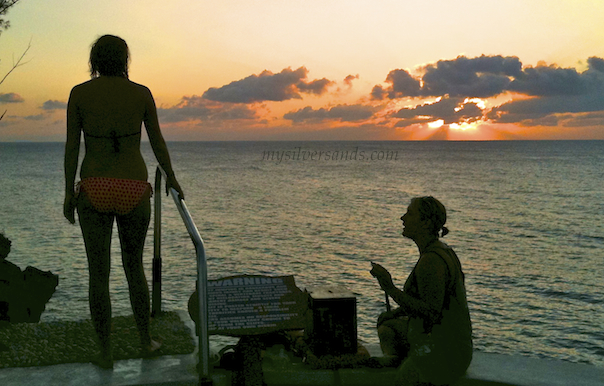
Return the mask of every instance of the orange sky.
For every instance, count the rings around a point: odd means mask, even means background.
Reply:
[[[254,2],[178,0],[168,2],[152,0],[105,0],[92,7],[81,1],[21,0],[7,15],[12,27],[0,35],[0,77],[32,42],[23,66],[16,69],[0,87],[0,114],[7,111],[0,125],[0,141],[63,141],[65,134],[65,107],[70,88],[89,79],[87,65],[90,43],[105,33],[120,35],[128,42],[132,55],[130,79],[150,87],[157,101],[163,133],[168,140],[393,140],[604,139],[604,1],[543,0],[503,0],[498,2],[433,0],[429,1],[259,0]]]

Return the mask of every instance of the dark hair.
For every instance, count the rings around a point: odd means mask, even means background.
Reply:
[[[446,210],[443,204],[435,198],[431,196],[425,196],[423,197],[418,197],[411,200],[414,201],[418,201],[419,205],[418,207],[422,220],[428,219],[432,221],[432,228],[429,233],[438,236],[443,237],[450,232],[444,225],[446,222]]]
[[[89,60],[91,77],[94,78],[101,76],[119,76],[128,78],[128,64],[130,55],[128,47],[125,41],[117,36],[109,35],[104,35],[97,40],[92,46]]]

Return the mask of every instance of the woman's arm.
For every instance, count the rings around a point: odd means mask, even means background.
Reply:
[[[180,197],[184,200],[184,194],[180,186],[175,177],[166,143],[161,132],[158,119],[156,106],[154,100],[150,91],[145,88],[145,109],[144,123],[149,139],[150,143],[156,158],[162,168],[167,173],[166,189],[166,193],[168,193],[170,187],[174,188],[178,192]]]
[[[419,261],[415,271],[419,289],[419,298],[414,297],[394,286],[391,280],[380,281],[381,286],[386,292],[401,308],[407,315],[417,317],[428,320],[432,323],[438,322],[441,315],[444,301],[446,285],[446,276],[447,270],[444,261],[434,253],[426,253]]]
[[[74,191],[76,174],[78,165],[82,124],[77,105],[77,93],[75,87],[70,94],[67,110],[67,132],[65,148],[64,161],[65,188],[64,215],[72,224],[75,223],[75,208],[76,204]]]

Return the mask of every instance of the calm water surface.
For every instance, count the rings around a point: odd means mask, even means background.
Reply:
[[[375,317],[385,309],[383,295],[368,272],[372,260],[390,269],[400,286],[419,257],[414,243],[402,237],[400,217],[413,196],[434,195],[447,206],[450,234],[442,240],[454,247],[464,268],[473,323],[476,350],[560,359],[604,366],[604,286],[601,275],[604,270],[604,175],[604,141],[518,142],[198,142],[169,144],[174,167],[186,195],[187,204],[206,244],[210,276],[215,278],[236,274],[292,274],[300,288],[321,285],[344,285],[357,295],[359,339],[376,344]],[[42,320],[88,319],[87,292],[88,272],[80,228],[69,224],[62,216],[63,188],[63,143],[0,143],[0,227],[14,243],[9,259],[23,268],[30,265],[59,274],[60,284]],[[195,251],[171,199],[163,202],[164,309],[183,309],[195,285]],[[111,284],[113,310],[116,315],[130,314],[127,287],[121,265],[118,241],[114,236]],[[150,279],[152,250],[152,228],[145,249],[146,268]],[[147,143],[143,146],[152,181],[156,163]],[[284,157],[265,160],[266,151],[279,152]]]

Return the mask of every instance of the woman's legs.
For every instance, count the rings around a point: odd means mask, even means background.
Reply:
[[[407,358],[398,369],[395,380],[395,386],[430,386],[430,383],[424,383],[420,381],[421,377],[417,369],[410,358]]]
[[[78,202],[78,216],[85,244],[89,268],[89,303],[92,321],[100,342],[101,354],[101,364],[105,367],[112,365],[110,336],[111,324],[111,307],[109,289],[110,257],[110,248],[113,223],[113,215],[98,212],[92,206],[84,194]]]
[[[382,367],[397,367],[408,354],[407,329],[408,319],[392,318],[392,313],[382,313],[378,319],[378,325],[377,330],[383,355],[372,360],[372,365]]]
[[[143,350],[152,351],[157,348],[157,343],[151,340],[149,330],[150,308],[150,299],[148,285],[145,275],[142,257],[145,240],[150,219],[151,208],[150,205],[150,194],[146,194],[137,207],[126,215],[117,216],[117,222],[120,241],[122,252],[122,260],[129,287],[130,300],[140,337]]]
[[[396,356],[402,359],[407,356],[409,349],[409,345],[407,338],[408,321],[404,319],[396,318],[395,319],[391,319],[384,322],[378,327],[378,334],[382,351],[387,356]]]

